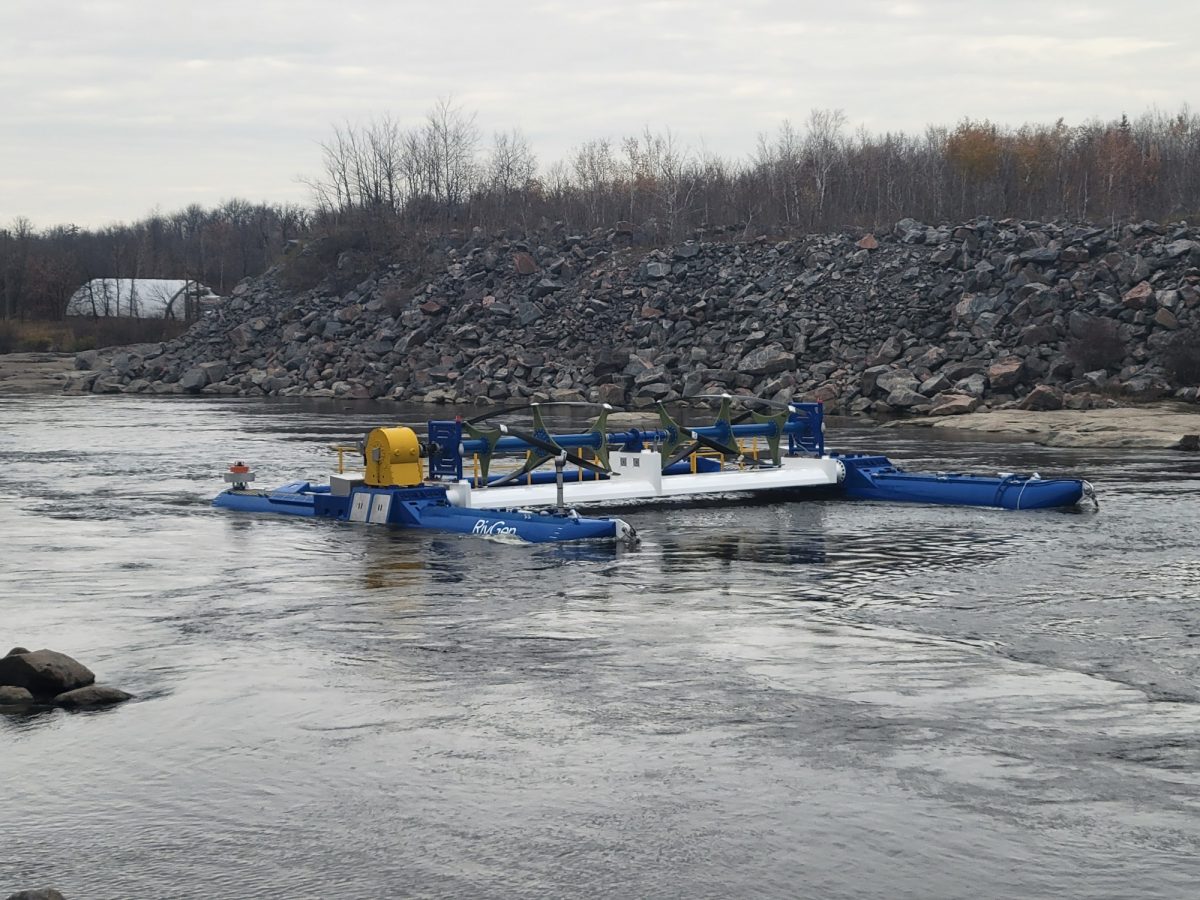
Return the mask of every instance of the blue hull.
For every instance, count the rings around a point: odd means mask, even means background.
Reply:
[[[985,476],[956,473],[909,473],[894,465],[885,456],[843,455],[838,457],[846,467],[846,477],[842,487],[845,495],[852,498],[894,502],[908,502],[989,507],[1019,510],[1067,507],[1077,504],[1085,494],[1085,483],[1078,479],[1046,479],[1022,475]]]
[[[434,486],[407,488],[356,488],[347,496],[333,496],[328,486],[314,485],[306,481],[294,481],[270,491],[232,489],[222,492],[213,501],[214,507],[244,512],[322,518],[493,537],[512,538],[534,543],[603,539],[633,540],[634,532],[618,519],[582,517],[571,514],[543,513],[513,510],[461,508],[449,504],[445,488]]]

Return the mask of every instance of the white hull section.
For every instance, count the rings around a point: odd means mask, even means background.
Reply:
[[[564,481],[564,503],[570,507],[598,506],[621,501],[660,499],[835,485],[841,480],[845,469],[839,461],[827,458],[784,458],[781,468],[759,468],[729,469],[717,472],[662,476],[662,457],[660,452],[624,453],[618,451],[611,454],[610,461],[615,477],[597,481]],[[482,508],[528,508],[557,506],[557,488],[555,484],[513,484],[495,488],[473,489],[461,481],[448,495],[455,505]]]

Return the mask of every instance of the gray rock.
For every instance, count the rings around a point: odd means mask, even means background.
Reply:
[[[878,350],[866,360],[869,368],[890,363],[897,359],[903,353],[904,347],[898,336],[890,335],[880,346]]]
[[[1153,375],[1140,375],[1126,380],[1121,386],[1121,393],[1125,396],[1138,402],[1147,402],[1158,399],[1170,393],[1171,387],[1163,378]]]
[[[961,393],[947,393],[935,398],[929,411],[929,416],[943,416],[967,414],[976,410],[981,402],[977,396]]]
[[[594,402],[605,403],[615,406],[621,406],[625,404],[626,400],[624,388],[619,385],[610,383],[601,385],[597,388],[597,394]]]
[[[1052,386],[1044,385],[1037,385],[1023,398],[1017,403],[1017,408],[1024,410],[1033,410],[1042,411],[1063,409],[1064,397],[1063,392]]]
[[[191,393],[198,393],[209,384],[208,373],[202,368],[197,366],[189,369],[180,377],[179,382],[180,387],[186,392]]]
[[[921,244],[926,242],[927,227],[911,218],[904,218],[894,225],[893,233],[903,244]]]
[[[63,894],[52,888],[41,888],[43,889],[23,890],[19,891],[8,896],[5,900],[66,900]]]
[[[998,304],[998,299],[980,294],[964,293],[959,301],[952,310],[952,316],[955,321],[971,322],[983,315],[995,310]]]
[[[1027,262],[1042,265],[1050,264],[1056,262],[1059,258],[1059,250],[1046,247],[1042,247],[1029,250],[1021,253],[1019,257],[1022,262]]]
[[[56,695],[52,702],[56,705],[66,708],[82,708],[113,704],[132,699],[133,695],[118,689],[107,686],[93,684]]]
[[[1173,260],[1188,254],[1192,253],[1200,255],[1200,243],[1190,240],[1182,239],[1168,243],[1164,249],[1166,257]]]
[[[0,707],[13,706],[26,706],[34,703],[34,698],[32,694],[27,688],[7,685],[0,685]]]
[[[784,350],[778,345],[769,345],[752,351],[742,358],[738,366],[739,371],[749,375],[771,375],[779,372],[793,370],[797,364],[795,355]]]
[[[954,387],[955,392],[968,395],[973,397],[980,398],[986,393],[988,385],[986,377],[982,374],[975,374],[955,382]]]
[[[895,409],[906,409],[928,403],[928,399],[917,391],[905,386],[901,386],[888,393],[886,400],[887,404]]]
[[[890,395],[901,390],[915,393],[919,391],[920,382],[912,373],[904,369],[893,369],[879,375],[876,379],[876,390]]]
[[[950,389],[951,383],[947,377],[941,373],[936,373],[921,383],[918,389],[921,394],[927,397],[932,397]]]
[[[0,684],[25,688],[38,698],[55,696],[61,693],[94,683],[95,676],[88,668],[67,655],[46,649],[0,658]]]
[[[559,291],[563,289],[563,284],[555,279],[547,278],[541,278],[534,286],[531,291],[532,298],[537,299]]]
[[[987,375],[991,389],[995,391],[1006,391],[1014,387],[1021,382],[1025,372],[1024,360],[1017,357],[1009,357],[999,361],[988,368]]]
[[[1165,308],[1159,308],[1152,319],[1156,324],[1166,329],[1174,331],[1178,329],[1180,325],[1178,318],[1169,310]]]
[[[879,377],[891,371],[890,366],[886,365],[878,365],[867,368],[861,375],[859,385],[859,389],[862,394],[868,396],[875,393]]]

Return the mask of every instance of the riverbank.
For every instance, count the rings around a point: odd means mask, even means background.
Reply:
[[[1200,411],[1194,405],[1168,402],[1100,409],[1040,411],[1009,409],[993,410],[949,417],[914,417],[891,420],[884,427],[896,428],[929,428],[1027,440],[1042,446],[1187,450],[1200,450]],[[0,354],[0,395],[61,391],[70,380],[89,373],[77,372],[72,354],[40,353]],[[656,420],[653,410],[613,415],[608,421],[613,424]]]
[[[1157,403],[1141,406],[1104,409],[1039,411],[1009,409],[967,414],[950,418],[905,419],[891,421],[886,427],[912,428],[918,427],[1016,437],[1047,447],[1200,450],[1200,414],[1194,407],[1172,403]]]
[[[33,393],[62,390],[68,379],[69,374],[75,371],[75,353],[27,352],[19,353],[0,354],[0,394]]]
[[[403,256],[358,258],[346,250],[331,269],[327,244],[317,241],[259,277],[245,280],[178,339],[80,366],[88,371],[71,389],[96,393],[177,393],[442,403],[507,405],[535,399],[602,401],[623,408],[647,408],[722,392],[822,401],[829,413],[879,416],[964,413],[983,407],[1078,408],[1196,397],[1200,358],[1200,229],[1182,224],[1092,225],[980,220],[930,226],[906,219],[879,234],[837,233],[745,240],[742,229],[709,229],[671,247],[638,244],[628,227],[575,235],[555,226],[516,239],[506,235],[445,236],[418,270]]]

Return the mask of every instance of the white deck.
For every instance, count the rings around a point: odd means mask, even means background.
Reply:
[[[659,452],[611,453],[610,462],[616,476],[600,481],[574,481],[569,478],[564,482],[564,501],[569,506],[585,507],[632,500],[646,500],[835,485],[840,480],[842,464],[830,458],[784,458],[781,468],[732,468],[717,472],[662,476],[662,458]],[[450,493],[451,503],[479,508],[533,508],[554,506],[557,502],[556,484],[512,484],[501,487],[471,490],[463,481]]]

